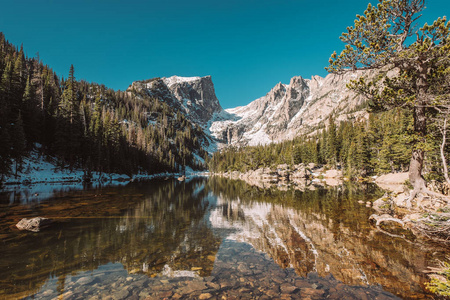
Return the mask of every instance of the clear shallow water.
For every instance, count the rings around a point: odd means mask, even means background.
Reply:
[[[422,242],[391,238],[373,229],[367,221],[372,211],[357,201],[374,201],[380,192],[371,187],[342,186],[328,189],[318,188],[304,191],[296,190],[260,189],[241,182],[218,178],[194,178],[186,182],[156,180],[119,187],[48,192],[49,198],[41,197],[35,200],[20,193],[5,192],[0,194],[0,299],[34,298],[45,299],[111,299],[216,298],[269,299],[273,298],[292,299],[359,299],[432,298],[423,287],[427,278],[423,271],[436,263],[435,259],[450,254],[447,249]],[[13,227],[21,217],[43,216],[56,220],[53,225],[39,233],[20,232]]]

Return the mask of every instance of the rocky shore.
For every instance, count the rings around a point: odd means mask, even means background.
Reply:
[[[410,231],[415,235],[421,237],[425,236],[438,242],[450,244],[450,212],[449,197],[444,195],[437,195],[432,197],[423,193],[419,193],[414,199],[410,199],[410,190],[406,184],[408,177],[408,173],[399,173],[397,174],[389,174],[381,176],[374,181],[381,187],[386,190],[384,196],[374,202],[373,207],[376,212],[371,218],[376,221],[376,226],[381,230],[400,237],[407,238],[408,235],[406,231]],[[436,183],[430,185],[433,187]],[[383,224],[385,228],[381,227]]]
[[[442,243],[450,243],[450,202],[448,196],[432,197],[419,193],[415,198],[410,200],[410,190],[406,185],[408,178],[408,173],[404,173],[392,173],[368,179],[387,192],[383,196],[372,203],[366,203],[368,207],[372,206],[376,213],[371,216],[371,220],[378,229],[386,234],[403,238],[426,237]],[[279,165],[275,168],[262,168],[245,172],[237,172],[215,173],[214,175],[235,179],[240,179],[251,185],[266,188],[275,186],[280,189],[291,187],[302,190],[313,189],[318,185],[329,186],[337,186],[350,179],[343,176],[342,171],[311,164],[300,164],[290,167],[286,164]],[[437,184],[432,182],[432,186]]]
[[[260,168],[256,170],[251,170],[243,173],[237,171],[221,173],[214,173],[212,174],[233,179],[239,179],[243,180],[249,184],[265,188],[276,185],[280,187],[295,184],[298,188],[303,189],[305,185],[305,181],[313,182],[317,184],[321,184],[331,186],[336,186],[342,184],[343,181],[348,179],[344,177],[342,171],[333,169],[327,169],[324,167],[312,163],[308,164],[298,164],[291,167],[286,164],[279,165],[274,168]]]
[[[67,166],[60,166],[55,158],[51,157],[46,157],[36,150],[34,150],[22,161],[22,168],[15,174],[10,174],[0,178],[0,189],[14,189],[18,188],[22,189],[27,186],[42,184],[73,184],[77,183],[106,184],[112,183],[117,185],[121,184],[125,184],[131,181],[140,180],[147,180],[155,178],[178,177],[182,174],[176,173],[172,173],[146,174],[146,173],[130,175],[113,173],[95,172],[89,172],[83,168],[71,169]],[[187,166],[185,174],[199,174]]]

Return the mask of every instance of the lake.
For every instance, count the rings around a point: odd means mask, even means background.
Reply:
[[[35,187],[35,191],[4,191],[0,193],[0,299],[292,299],[433,299],[423,286],[429,279],[424,272],[450,253],[445,247],[418,239],[393,237],[377,231],[367,220],[374,210],[364,204],[381,196],[383,192],[372,185],[357,185],[347,184],[335,187],[309,185],[263,188],[249,185],[242,181],[215,177],[194,177],[182,182],[172,179],[157,179],[146,182],[137,182],[115,187],[91,187],[49,186]],[[52,225],[37,233],[19,231],[14,226],[22,217],[42,216],[55,220]]]

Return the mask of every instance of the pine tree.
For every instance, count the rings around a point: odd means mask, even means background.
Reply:
[[[20,170],[22,165],[23,157],[25,155],[26,143],[25,133],[23,127],[23,123],[22,118],[20,112],[15,122],[11,126],[11,131],[10,129],[11,135],[10,139],[11,141],[11,156],[15,161],[15,175]]]
[[[61,109],[63,116],[68,118],[70,124],[73,124],[76,120],[78,110],[79,106],[78,104],[76,84],[74,73],[74,69],[73,65],[71,65],[68,78],[65,84],[66,84],[62,97],[61,105]]]
[[[3,72],[0,83],[0,90],[1,100],[7,107],[9,109],[11,108],[12,96],[12,79],[13,67],[11,61],[7,61],[4,69]]]
[[[11,164],[11,154],[10,147],[11,149],[10,137],[9,132],[4,127],[0,126],[0,142],[1,140],[0,147],[0,185],[3,180],[4,176],[4,175],[8,174],[10,170]]]
[[[77,154],[80,150],[80,145],[82,133],[82,127],[79,112],[79,102],[77,94],[77,88],[74,73],[74,67],[71,65],[68,78],[65,82],[65,86],[58,112],[56,135],[56,146],[58,151],[65,161],[69,163],[70,168],[75,167]]]
[[[327,162],[332,166],[336,166],[337,162],[338,152],[336,132],[336,125],[334,121],[333,115],[330,115],[329,120],[329,124],[327,134],[327,146],[326,144],[327,150]]]
[[[34,87],[31,82],[29,75],[28,77],[22,99],[22,108],[23,124],[25,134],[27,138],[27,148],[31,148],[32,143],[37,141],[39,136],[39,126],[37,126],[39,123],[38,106],[36,100],[36,96]]]
[[[0,83],[0,150],[0,170],[1,178],[10,171],[11,159],[10,127],[10,122],[11,96],[11,81],[12,71],[11,62],[7,61],[5,63],[5,67],[3,71]]]
[[[26,81],[26,77],[25,72],[26,72],[25,63],[25,59],[23,51],[23,47],[21,47],[20,51],[17,55],[16,59],[15,59],[13,71],[11,75],[11,94],[14,99],[14,104],[16,107],[16,111],[21,108],[20,106],[24,91]]]
[[[414,188],[413,198],[418,191],[428,191],[422,173],[424,163],[425,153],[428,148],[427,130],[429,117],[439,105],[446,104],[450,91],[449,87],[448,72],[450,65],[450,24],[445,17],[439,18],[430,25],[426,24],[417,31],[416,22],[420,16],[420,12],[425,8],[425,0],[382,0],[376,7],[369,4],[363,15],[357,15],[354,26],[347,27],[347,32],[342,34],[341,39],[347,45],[338,57],[335,51],[330,58],[329,72],[340,73],[357,70],[376,69],[380,75],[373,78],[361,77],[351,82],[348,87],[370,98],[372,109],[383,110],[389,110],[396,107],[402,107],[409,110],[414,118],[414,130],[412,152],[409,167],[409,179]]]

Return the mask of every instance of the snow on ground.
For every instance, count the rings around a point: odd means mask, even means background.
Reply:
[[[81,169],[70,170],[69,168],[62,168],[57,165],[54,158],[47,158],[40,154],[37,150],[32,150],[28,157],[24,159],[22,166],[22,171],[17,173],[17,177],[13,174],[5,177],[3,181],[4,185],[1,191],[13,191],[18,188],[26,194],[45,194],[47,189],[53,190],[57,185],[62,183],[69,188],[82,188],[84,171]],[[93,172],[91,181],[94,186],[98,184],[113,183],[114,185],[125,184],[133,180],[153,179],[159,177],[168,177],[179,176],[182,174],[166,173],[154,174],[150,175],[145,173],[135,175],[131,178],[125,174],[107,173],[103,173]],[[193,176],[201,175],[202,173],[197,172],[186,166],[186,174]],[[16,165],[13,163],[13,171]],[[39,191],[35,191],[37,186]],[[32,189],[30,185],[34,186]]]
[[[207,152],[211,154],[217,151],[218,149],[218,145],[216,140],[210,135],[206,135],[207,141],[207,143],[202,141],[201,145]]]
[[[43,183],[39,183],[23,185],[24,184],[5,185],[0,190],[0,194],[2,194],[2,199],[6,196],[10,204],[14,203],[29,204],[38,203],[59,194],[64,194],[73,191],[85,189],[85,185],[81,182],[69,182],[47,183]],[[95,182],[88,186],[91,188],[124,185],[129,182],[118,182],[108,183]]]
[[[13,175],[13,174],[6,177],[4,181],[5,184],[37,183],[72,182],[82,181],[83,174],[83,170],[76,170],[62,169],[58,167],[53,159],[47,160],[34,149],[27,158],[24,159],[22,166],[22,171],[18,172],[17,176]],[[13,162],[12,168],[14,171],[15,165]]]
[[[192,154],[195,159],[199,162],[201,163],[205,163],[205,160],[197,154],[194,152]]]

